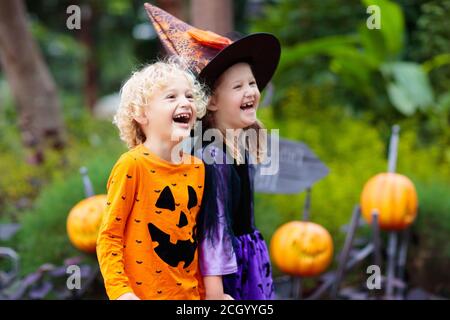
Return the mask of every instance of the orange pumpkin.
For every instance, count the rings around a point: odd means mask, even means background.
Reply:
[[[81,201],[72,208],[67,219],[67,232],[70,240],[74,246],[83,251],[90,253],[96,252],[96,244],[98,233],[102,218],[106,208],[107,196],[103,194],[101,195],[95,195]]]
[[[272,237],[270,245],[270,251],[272,259],[277,267],[283,272],[288,274],[300,276],[314,276],[323,272],[329,265],[333,256],[333,241],[328,231],[320,225],[312,222],[294,221],[285,224],[276,230]]]
[[[370,224],[372,220],[372,210],[378,209],[378,218],[380,228],[386,230],[400,230],[409,226],[416,219],[418,205],[417,194],[414,185],[406,176],[395,173],[381,173],[368,180],[363,189],[361,196],[361,209],[364,217]]]

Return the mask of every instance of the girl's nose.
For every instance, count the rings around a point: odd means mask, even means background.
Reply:
[[[255,90],[253,88],[249,87],[248,86],[244,94],[245,99],[246,98],[250,98],[254,96],[255,94]]]

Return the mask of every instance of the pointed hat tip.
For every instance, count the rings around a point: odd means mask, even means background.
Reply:
[[[153,16],[154,12],[159,9],[159,8],[147,2],[145,2],[144,5],[144,7],[147,12],[149,16]]]

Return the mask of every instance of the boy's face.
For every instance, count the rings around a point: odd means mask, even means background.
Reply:
[[[225,71],[217,81],[217,87],[215,88],[213,96],[208,107],[209,110],[215,111],[215,120],[219,127],[223,129],[240,129],[248,127],[256,122],[256,112],[260,98],[260,93],[255,79],[249,64],[245,63],[237,63]]]
[[[196,110],[194,106],[194,100],[193,91],[190,83],[186,77],[182,76],[175,76],[169,79],[166,86],[155,90],[145,110],[145,117],[148,121],[141,125],[147,137],[152,137],[167,141],[177,142],[188,136],[196,118]]]

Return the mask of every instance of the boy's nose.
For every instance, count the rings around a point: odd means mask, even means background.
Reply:
[[[187,98],[186,97],[182,97],[180,102],[180,106],[184,107],[188,107],[191,106],[192,102]]]

